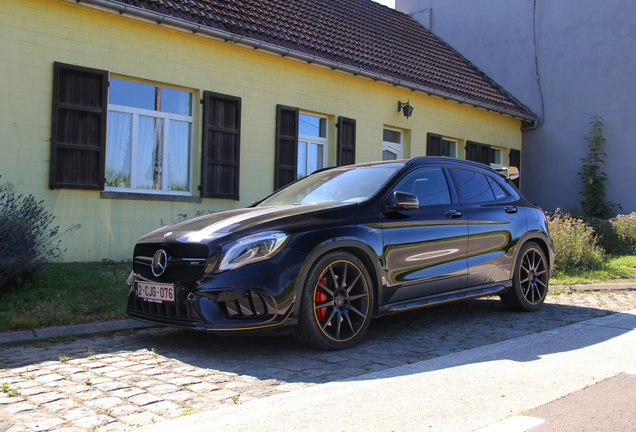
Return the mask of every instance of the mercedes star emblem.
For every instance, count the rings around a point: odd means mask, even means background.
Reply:
[[[164,273],[167,267],[168,261],[168,256],[166,252],[162,249],[160,249],[154,254],[152,262],[152,272],[154,276],[159,277]]]

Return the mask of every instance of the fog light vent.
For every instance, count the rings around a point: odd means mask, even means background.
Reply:
[[[276,305],[274,299],[269,295],[254,291],[248,290],[237,290],[233,291],[222,291],[217,298],[217,303],[223,314],[229,317],[263,317],[276,314]]]

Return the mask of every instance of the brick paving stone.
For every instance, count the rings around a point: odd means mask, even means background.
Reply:
[[[72,409],[80,407],[80,405],[74,401],[70,399],[64,398],[41,405],[47,410],[51,412],[66,412]]]
[[[130,385],[125,383],[114,381],[110,381],[112,382],[107,382],[94,385],[94,386],[103,391],[106,392],[123,389],[128,388],[130,388]]]
[[[132,387],[127,387],[129,388],[125,388],[118,390],[116,390],[109,393],[113,395],[113,396],[125,399],[136,396],[141,394],[145,394],[146,393],[142,390],[138,388]]]
[[[97,407],[105,409],[109,409],[121,404],[123,403],[122,399],[115,397],[107,397],[93,400],[87,402],[86,405],[93,407]]]
[[[116,379],[131,375],[132,375],[132,372],[125,371],[121,370],[116,370],[116,371],[105,373],[104,376],[111,379]]]
[[[180,391],[163,395],[164,398],[178,403],[191,400],[197,397],[197,394],[193,392],[185,390]]]
[[[167,418],[173,418],[178,416],[183,413],[183,407],[172,402],[168,401],[162,401],[155,403],[149,404],[144,406],[144,409]]]
[[[195,393],[208,393],[217,390],[221,387],[218,385],[207,383],[203,382],[205,383],[201,383],[188,386],[187,389]]]
[[[132,426],[139,426],[157,422],[165,420],[162,416],[148,411],[143,411],[139,413],[132,414],[120,420]]]
[[[139,395],[128,398],[129,402],[133,403],[137,405],[142,406],[163,400],[159,397],[158,396],[147,393],[142,393],[144,394],[139,394]]]
[[[144,410],[134,405],[121,405],[110,409],[108,414],[112,417],[117,419],[121,422],[127,423],[126,420],[129,416],[143,412]]]
[[[101,415],[93,415],[80,418],[73,421],[73,425],[81,428],[88,429],[100,427],[112,422],[116,421],[115,419],[109,416],[99,414]]]
[[[201,383],[203,381],[202,380],[198,378],[183,376],[185,377],[181,377],[173,379],[167,381],[167,383],[172,384],[178,386],[188,385]]]
[[[49,391],[47,392],[31,396],[28,401],[38,404],[44,404],[55,401],[59,400],[64,397],[62,394],[55,392]]]
[[[47,375],[39,375],[41,376],[35,378],[35,381],[41,384],[44,384],[49,383],[54,381],[58,381],[65,378],[61,375],[55,374],[49,374]]]
[[[68,421],[73,421],[85,417],[91,416],[95,414],[94,410],[84,407],[73,409],[61,415],[61,417]]]
[[[103,392],[96,390],[88,390],[81,392],[75,393],[74,392],[73,397],[79,399],[83,401],[87,401],[95,399],[101,397],[103,394]]]
[[[25,426],[34,430],[35,431],[45,431],[56,430],[58,426],[65,423],[65,421],[59,418],[53,417],[51,418],[44,419],[31,422],[25,422]]]
[[[36,410],[38,406],[25,401],[9,405],[3,406],[3,411],[11,414],[24,413]]]
[[[41,394],[47,392],[48,390],[46,387],[40,386],[24,388],[24,389],[20,388],[19,385],[15,385],[19,390],[19,394],[23,396],[31,396]]]
[[[178,386],[173,385],[169,384],[164,384],[160,382],[159,385],[154,386],[150,387],[147,388],[147,391],[158,395],[163,395],[171,393],[173,393],[180,390],[180,387]]]
[[[180,378],[182,375],[175,373],[162,373],[153,377],[158,380],[167,382],[168,381],[173,379]]]

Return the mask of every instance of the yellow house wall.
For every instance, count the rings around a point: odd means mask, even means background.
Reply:
[[[311,65],[248,48],[63,0],[0,0],[0,135],[0,182],[11,182],[18,193],[34,194],[56,218],[55,223],[63,230],[76,223],[82,227],[63,237],[62,245],[66,250],[64,261],[131,260],[133,247],[140,236],[166,222],[176,220],[179,214],[193,215],[198,211],[220,210],[245,206],[273,191],[276,104],[284,104],[329,117],[329,142],[328,165],[335,165],[336,132],[334,125],[338,115],[357,120],[356,162],[382,159],[382,127],[388,126],[405,130],[405,157],[426,155],[426,133],[431,132],[459,140],[458,157],[464,158],[463,140],[471,140],[509,149],[521,149],[521,122],[512,118],[439,99],[393,86]],[[204,90],[242,97],[240,180],[240,200],[203,199],[202,203],[101,199],[99,192],[48,188],[53,65],[55,61],[106,70],[113,76],[133,78],[183,88],[195,93],[192,188],[194,196],[200,183],[201,107],[198,102]],[[397,100],[409,101],[415,109],[410,119],[397,112]],[[509,154],[503,153],[504,165]]]

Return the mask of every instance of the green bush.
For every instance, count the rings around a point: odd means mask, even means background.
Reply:
[[[604,260],[604,252],[600,245],[594,229],[583,220],[574,217],[568,213],[562,213],[557,209],[556,213],[548,217],[548,222],[551,236],[554,242],[555,252],[554,266],[556,270],[564,270],[568,268],[580,268],[591,269],[600,267]]]
[[[33,276],[42,268],[45,263],[58,259],[62,252],[60,248],[58,234],[59,227],[50,227],[54,217],[45,210],[41,201],[37,201],[32,195],[26,196],[20,195],[16,196],[11,185],[3,183],[0,187],[0,289],[12,285],[21,285],[24,280]]]

